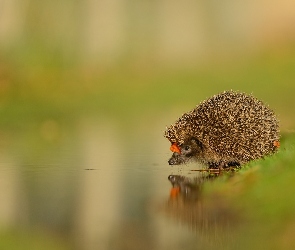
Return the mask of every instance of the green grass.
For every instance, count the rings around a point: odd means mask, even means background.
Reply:
[[[287,134],[283,136],[281,148],[278,153],[265,159],[255,161],[244,167],[232,177],[225,176],[206,186],[206,194],[210,197],[214,197],[217,193],[221,196],[233,207],[238,211],[241,221],[238,233],[235,240],[240,249],[295,249],[295,240],[293,236],[295,231],[295,216],[294,212],[295,208],[294,188],[295,172],[295,154],[294,150],[295,140],[295,134]]]

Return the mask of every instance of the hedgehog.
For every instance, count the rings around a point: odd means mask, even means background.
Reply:
[[[229,90],[213,96],[202,102],[191,111],[182,115],[175,123],[166,128],[164,135],[171,143],[170,149],[173,153],[171,158],[168,160],[169,165],[179,165],[194,160],[210,168],[224,169],[230,167],[236,168],[253,160],[265,157],[276,152],[280,145],[279,138],[280,140],[278,121],[273,111],[261,101],[257,99],[252,95],[240,92]]]

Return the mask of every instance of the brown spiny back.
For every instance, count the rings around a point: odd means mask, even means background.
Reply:
[[[173,124],[166,129],[164,135],[171,143],[175,143],[181,145],[187,140],[193,137],[197,138],[204,146],[211,158],[222,161],[235,161],[240,163],[244,163],[254,159],[257,159],[266,155],[271,154],[276,151],[279,140],[279,128],[278,121],[273,111],[267,106],[253,96],[238,92],[230,91],[226,91],[220,94],[215,95],[199,104],[196,108],[189,112],[184,114]]]

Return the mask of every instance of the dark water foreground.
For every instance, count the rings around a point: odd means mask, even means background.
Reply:
[[[3,131],[0,154],[0,249],[127,249],[236,249],[241,226],[245,224],[242,211],[231,205],[221,193],[208,194],[204,188],[216,182],[216,178],[209,178],[207,173],[191,171],[196,165],[171,168],[167,162],[170,154],[169,143],[161,136],[162,122],[152,128],[144,121],[137,123],[138,129],[130,131],[118,128],[114,122],[86,119],[76,124],[64,125],[54,120],[48,120],[28,128],[17,131]]]

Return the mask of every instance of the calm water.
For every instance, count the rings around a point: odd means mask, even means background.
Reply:
[[[0,227],[2,235],[0,245],[13,249],[46,249],[86,249],[214,249],[218,247],[224,249],[231,245],[231,236],[232,220],[229,209],[221,202],[213,200],[205,203],[201,197],[203,177],[189,170],[196,166],[170,167],[167,162],[170,155],[169,144],[161,134],[166,124],[160,120],[151,127],[148,123],[148,118],[135,121],[136,126],[130,127],[130,123],[120,123],[107,119],[85,118],[74,124],[67,124],[54,120],[46,120],[15,132],[8,132],[1,145],[0,162]],[[179,175],[189,177],[182,180]]]

